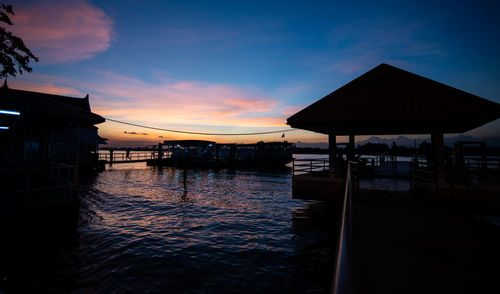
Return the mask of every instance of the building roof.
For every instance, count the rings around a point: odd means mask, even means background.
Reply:
[[[332,133],[337,135],[414,134],[447,133],[462,133],[483,125],[500,117],[500,104],[482,98],[429,79],[386,64],[381,64],[302,110],[287,119],[287,124],[295,128],[303,129],[326,134]]]
[[[21,112],[21,117],[35,118],[58,118],[84,121],[93,124],[101,123],[105,121],[103,117],[91,112],[88,95],[83,98],[79,98],[28,91],[14,89],[8,88],[5,83],[0,89],[0,109],[11,110]]]

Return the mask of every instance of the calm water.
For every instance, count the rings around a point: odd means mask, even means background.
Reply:
[[[145,167],[145,163],[116,165],[83,182],[80,188],[81,202],[78,219],[61,229],[61,223],[24,231],[19,230],[4,240],[1,250],[5,262],[0,267],[0,292],[12,293],[27,289],[42,292],[117,293],[324,293],[329,291],[332,273],[337,234],[337,219],[338,207],[332,207],[320,202],[291,200],[291,175],[287,173],[269,173],[241,171],[187,170]]]

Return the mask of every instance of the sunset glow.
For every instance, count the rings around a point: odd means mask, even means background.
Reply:
[[[145,125],[189,131],[227,133],[257,132],[287,129],[286,118],[380,63],[386,62],[500,103],[500,68],[497,55],[500,42],[498,34],[485,34],[499,22],[487,9],[479,6],[456,5],[451,9],[418,2],[418,6],[405,4],[383,6],[369,5],[354,8],[328,2],[312,6],[302,4],[282,6],[276,3],[260,10],[257,3],[206,6],[203,2],[188,8],[183,2],[122,4],[114,1],[98,2],[80,0],[61,3],[56,1],[20,1],[14,4],[13,32],[19,35],[41,60],[33,66],[33,72],[9,80],[9,87],[21,89],[79,97],[89,94],[92,111],[104,117]],[[101,136],[108,138],[110,146],[153,144],[165,138],[178,139],[208,139],[226,142],[282,141],[281,134],[231,137],[182,135],[138,128],[107,122],[98,126]],[[304,131],[288,132],[284,139],[294,142],[326,142],[324,135]],[[466,13],[481,16],[484,24],[473,23],[466,31],[451,25]],[[473,136],[498,136],[500,125],[497,121],[471,132]]]

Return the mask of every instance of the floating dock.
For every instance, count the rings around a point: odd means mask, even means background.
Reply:
[[[146,160],[148,166],[173,166],[191,168],[237,168],[282,169],[287,168],[286,164],[290,163],[293,159],[292,154],[294,144],[286,142],[260,142],[253,144],[217,143],[212,141],[194,140],[177,140],[173,141],[166,141],[158,146],[156,158]]]

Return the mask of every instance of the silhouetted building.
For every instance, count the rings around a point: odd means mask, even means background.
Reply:
[[[104,118],[91,112],[88,96],[81,98],[77,98],[20,90],[10,89],[5,84],[0,90],[0,187],[0,213],[11,213],[31,211],[46,207],[51,207],[75,203],[79,169],[96,167],[98,163],[97,144],[105,144],[105,140],[98,136],[96,124],[104,122]]]
[[[72,164],[78,164],[84,167],[93,165],[97,162],[98,156],[97,152],[98,144],[105,144],[105,140],[98,136],[97,129],[94,125],[104,122],[104,118],[91,112],[88,95],[83,98],[79,98],[20,90],[10,89],[5,84],[0,90],[0,109],[5,112],[0,114],[0,164],[5,167],[12,167],[46,165],[53,162]]]

